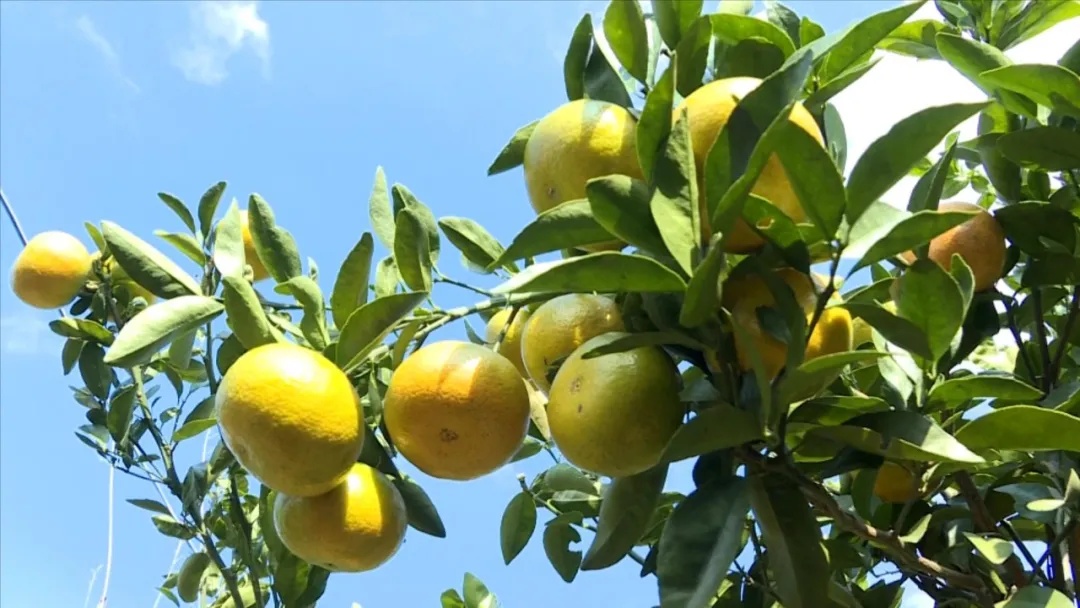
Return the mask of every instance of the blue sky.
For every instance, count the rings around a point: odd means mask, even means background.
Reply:
[[[56,228],[76,234],[90,247],[82,222],[111,219],[167,250],[151,231],[183,229],[154,193],[166,190],[192,203],[215,181],[228,180],[227,200],[260,192],[322,271],[324,291],[350,248],[368,227],[367,198],[376,166],[383,165],[390,181],[404,183],[439,215],[461,215],[477,219],[505,243],[532,217],[520,170],[489,178],[484,170],[514,130],[565,101],[560,62],[571,32],[584,10],[602,14],[603,2],[264,3],[0,2],[0,173],[4,189],[29,234]],[[107,467],[72,435],[84,419],[59,368],[60,340],[45,327],[53,314],[23,306],[6,287],[0,291],[0,527],[0,605],[76,608],[100,595],[100,571],[88,596],[93,573],[106,561]],[[498,547],[499,517],[517,488],[516,473],[534,474],[550,463],[539,456],[466,485],[417,476],[440,509],[450,535],[443,541],[412,532],[396,558],[375,573],[333,576],[320,607],[434,606],[444,588],[459,587],[466,569],[485,580],[508,608],[597,605],[647,608],[656,603],[655,580],[638,578],[636,565],[628,560],[608,570],[581,574],[573,585],[564,584],[547,563],[538,535],[511,566],[503,566]],[[868,81],[837,101],[852,137],[850,160],[892,123],[920,107],[982,96],[965,81],[922,66],[943,79],[931,93],[912,95],[914,62],[888,57]],[[109,607],[150,607],[177,545],[155,532],[146,513],[122,501],[152,495],[147,483],[117,476],[115,541]],[[894,3],[865,2],[792,2],[791,6],[833,30]],[[0,267],[9,268],[21,247],[6,219],[0,229]],[[447,243],[440,267],[456,278],[487,284],[461,267]],[[444,307],[469,303],[473,296],[450,288],[437,290],[437,301]],[[1029,51],[1053,62],[1069,40],[1040,43]],[[686,466],[669,477],[669,489],[689,488]],[[181,457],[197,460],[201,441],[190,441]],[[462,338],[458,324],[438,337]],[[889,194],[901,200],[908,183]]]

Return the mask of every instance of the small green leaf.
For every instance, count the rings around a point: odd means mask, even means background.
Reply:
[[[572,511],[555,517],[546,524],[543,535],[543,545],[549,561],[559,575],[565,582],[570,583],[576,578],[582,559],[582,552],[570,550],[570,545],[581,541],[580,533],[571,524],[580,524],[582,517],[580,513]]]
[[[393,256],[389,256],[384,258],[377,264],[374,285],[374,292],[376,297],[382,297],[388,295],[394,294],[397,290],[400,279],[400,275]]]
[[[398,214],[405,209],[412,211],[419,224],[422,233],[427,239],[427,250],[432,266],[437,263],[440,251],[440,241],[437,224],[434,216],[429,207],[418,199],[408,188],[400,184],[394,184],[391,189],[394,214]]]
[[[646,179],[652,181],[657,158],[662,152],[662,147],[669,135],[672,125],[672,110],[674,101],[676,62],[672,62],[646,97],[645,104],[640,118],[637,123],[635,145],[640,166]]]
[[[906,217],[895,223],[891,229],[872,244],[848,273],[848,277],[861,269],[896,255],[911,251],[920,246],[928,243],[935,237],[971,219],[976,212],[953,210],[949,211],[923,210]]]
[[[739,477],[715,478],[695,490],[676,506],[661,534],[656,572],[658,580],[661,608],[707,608],[712,605],[717,590],[744,544],[743,534],[750,506],[746,480]]]
[[[197,281],[170,259],[148,243],[120,226],[109,221],[102,221],[102,233],[111,254],[123,270],[138,284],[157,296],[168,299],[177,296],[200,294],[201,289]]]
[[[437,538],[446,538],[446,529],[434,504],[420,485],[410,479],[403,479],[395,476],[392,481],[402,496],[407,509],[409,525],[415,529],[421,532]]]
[[[440,597],[441,608],[467,608],[459,593],[453,589],[448,589],[442,593]]]
[[[946,353],[961,327],[966,315],[963,298],[955,279],[934,261],[920,258],[906,270],[897,281],[897,307],[900,315],[915,324],[927,338],[933,360],[938,360]]]
[[[973,375],[949,379],[935,386],[930,392],[928,398],[928,403],[939,403],[949,407],[954,407],[970,400],[993,399],[996,405],[1020,402],[1034,402],[1042,398],[1042,391],[1010,376],[980,375]]]
[[[748,39],[758,39],[766,41],[779,49],[785,58],[791,55],[795,50],[795,45],[790,37],[780,28],[767,21],[750,16],[733,13],[717,13],[710,16],[714,37],[727,44],[733,45]]]
[[[215,413],[215,395],[210,395],[198,403],[188,414],[184,420],[184,424],[198,420],[210,419],[214,417]]]
[[[927,210],[937,210],[948,175],[950,166],[954,159],[957,148],[955,144],[947,147],[943,154],[930,170],[920,177],[912,191],[909,198],[908,211],[914,213]]]
[[[903,534],[900,538],[901,542],[911,545],[919,543],[925,535],[933,518],[933,513],[928,513],[915,522],[908,531]]]
[[[1062,593],[1051,588],[1031,585],[1019,589],[1009,598],[994,605],[994,608],[1074,608],[1074,604]],[[1036,6],[1045,2],[1034,2]],[[1064,2],[1061,4],[1072,4]]]
[[[225,276],[222,281],[223,287],[223,299],[228,323],[236,337],[247,350],[277,341],[276,337],[257,293],[250,283],[243,279],[235,276]]]
[[[1080,451],[1080,418],[1064,412],[1027,405],[1015,405],[994,410],[967,423],[956,432],[956,438],[972,450],[1056,451]]]
[[[813,397],[819,393],[839,375],[844,367],[888,356],[888,353],[865,350],[852,351],[828,354],[804,362],[793,371],[786,371],[776,389],[780,403],[795,403]]]
[[[169,515],[156,515],[151,518],[154,525],[160,533],[166,536],[183,540],[189,540],[194,538],[195,534],[194,530],[177,521]]]
[[[97,344],[87,344],[81,351],[78,363],[81,376],[88,390],[99,399],[107,399],[114,377],[113,371],[104,362],[105,350]]]
[[[1065,209],[1040,202],[1028,201],[1010,205],[995,211],[994,215],[1005,231],[1007,238],[1024,252],[1038,258],[1044,257],[1055,249],[1071,251],[1075,245],[1077,236],[1075,229],[1080,223],[1080,219]]]
[[[212,228],[214,216],[227,185],[226,181],[220,181],[209,187],[200,198],[197,213],[199,220],[201,233],[204,235],[209,235]]]
[[[718,245],[719,237],[713,236],[713,242],[704,258],[694,270],[688,285],[681,309],[679,313],[679,323],[685,327],[691,328],[700,326],[716,315],[719,308],[719,300],[717,288],[726,266],[726,262],[723,250]]]
[[[494,265],[496,260],[502,256],[505,250],[501,243],[476,221],[462,217],[443,217],[438,220],[439,226],[449,241],[461,251],[465,259],[481,269],[489,269]],[[512,272],[517,272],[517,267],[512,263],[507,263],[502,266]]]
[[[706,15],[697,18],[684,33],[674,51],[674,61],[676,66],[675,83],[675,90],[682,96],[687,96],[700,86],[707,66],[710,46],[713,38],[713,28],[710,16]]]
[[[1075,117],[1080,117],[1080,76],[1063,67],[1049,64],[1018,64],[1005,66],[982,72],[980,77],[988,84],[998,88],[1017,92],[1030,98],[1039,104],[1055,111]]]
[[[941,32],[936,35],[935,40],[937,48],[943,58],[974,84],[990,96],[996,89],[981,77],[984,72],[1011,64],[1007,56],[995,46],[950,32]],[[1005,107],[1014,113],[1032,117],[1037,116],[1037,109],[1032,101],[1014,92],[1006,90],[1000,92],[1000,100]]]
[[[1002,135],[997,141],[997,148],[1008,159],[1027,169],[1037,169],[1045,171],[1064,171],[1080,168],[1080,134],[1072,130],[1051,126],[1041,126],[1017,131]]]
[[[534,532],[537,521],[536,506],[531,495],[527,492],[521,491],[511,499],[503,513],[500,525],[500,545],[505,565],[509,565],[520,552],[524,549]]]
[[[136,403],[136,392],[134,386],[129,386],[116,392],[110,402],[107,417],[107,426],[111,437],[118,443],[123,442],[127,436],[132,423],[134,410]]]
[[[230,277],[243,278],[244,267],[245,263],[251,263],[245,257],[245,249],[243,239],[242,217],[238,206],[234,200],[227,210],[222,220],[218,222],[215,231],[213,250],[213,257],[214,265],[223,277]]]
[[[942,59],[935,37],[939,32],[946,31],[949,26],[936,19],[919,19],[907,21],[895,29],[877,44],[875,48],[920,59]]]
[[[586,185],[586,192],[595,221],[609,233],[631,245],[652,252],[661,252],[665,250],[665,246],[651,213],[649,187],[645,182],[623,175],[611,175],[589,180]]]
[[[127,502],[137,507],[157,513],[168,515],[170,510],[163,504],[157,501],[149,499],[127,499]]]
[[[294,238],[287,230],[276,225],[273,212],[269,204],[258,194],[251,194],[248,205],[250,231],[255,250],[259,259],[276,282],[283,283],[295,277],[302,276],[301,262]]]
[[[412,312],[427,296],[429,292],[422,291],[382,296],[358,308],[348,319],[341,330],[337,350],[337,363],[345,369],[352,369],[374,348],[383,341],[400,321]]]
[[[616,564],[638,543],[647,530],[667,477],[668,465],[660,465],[634,476],[613,479],[604,492],[600,508],[596,534],[581,563],[581,571],[604,569]]]
[[[564,260],[534,264],[492,290],[495,294],[532,293],[579,293],[632,291],[643,292],[682,292],[686,286],[683,280],[673,271],[654,259],[642,256],[615,252],[599,252]]]
[[[350,315],[359,307],[367,303],[368,289],[374,245],[374,240],[371,233],[365,232],[349,253],[343,263],[336,278],[330,300],[332,316],[335,326],[340,329],[344,327]]]
[[[924,462],[982,463],[984,460],[926,416],[913,411],[890,411],[870,413],[856,417],[839,426],[813,428],[807,433],[807,437],[821,437],[893,460],[910,460]]]
[[[603,27],[604,35],[615,56],[629,74],[640,82],[647,82],[649,46],[648,35],[642,9],[637,0],[616,0],[609,3],[603,18]]]
[[[703,6],[703,0],[654,0],[652,4],[654,17],[663,41],[669,48],[673,49],[677,47],[684,33],[689,30],[701,13]]]
[[[536,120],[516,130],[509,141],[503,148],[487,170],[487,175],[492,176],[515,168],[523,164],[526,145],[539,120]]]
[[[373,186],[369,198],[369,212],[372,228],[381,243],[388,249],[393,251],[394,245],[395,221],[390,201],[390,196],[385,173],[382,167],[378,165],[376,169]]]
[[[172,434],[172,442],[179,443],[185,440],[195,437],[216,426],[217,422],[215,418],[201,419],[185,423]]]
[[[821,144],[806,131],[790,123],[785,124],[776,152],[782,163],[792,187],[806,213],[827,241],[834,238],[842,220],[846,201],[843,179],[833,161]]]
[[[71,373],[77,363],[83,348],[86,342],[81,339],[72,337],[67,339],[64,344],[62,351],[62,368],[65,376]]]
[[[104,358],[106,364],[121,367],[131,367],[148,362],[155,353],[168,344],[177,336],[213,320],[224,311],[224,305],[211,298],[194,295],[186,295],[177,297],[152,305],[131,319],[120,332]]]
[[[816,608],[829,605],[828,592],[830,576],[829,566],[821,541],[821,532],[802,490],[781,474],[767,473],[749,477],[748,485],[750,500],[755,517],[762,530],[762,539],[768,551],[770,569],[774,574],[777,592],[786,608]]]
[[[489,270],[516,260],[534,256],[549,252],[598,244],[613,241],[613,236],[599,224],[593,216],[589,201],[583,199],[564,202],[539,214],[517,234],[497,261],[488,266]]]
[[[303,308],[303,314],[300,324],[304,337],[315,349],[320,351],[326,348],[331,341],[326,323],[325,304],[322,292],[317,283],[308,276],[296,276],[285,281],[281,282],[275,287],[275,292],[292,295]]]
[[[753,414],[724,403],[717,403],[699,412],[694,418],[679,427],[669,441],[660,458],[660,462],[671,463],[719,450],[742,445],[762,438],[762,427]]]
[[[498,604],[497,600],[482,581],[470,572],[466,572],[463,584],[464,600],[466,608],[497,608]]]
[[[585,98],[607,101],[625,107],[631,106],[631,100],[621,77],[601,51],[594,39],[594,28],[590,14],[586,13],[579,22],[574,32],[564,62],[564,77],[567,96],[570,101]]]
[[[822,65],[820,75],[827,81],[844,72],[899,27],[920,8],[925,4],[925,0],[919,0],[873,14],[846,30],[829,51]]]
[[[1013,553],[1013,548],[1012,543],[1002,539],[996,538],[985,538],[965,531],[963,534],[979,553],[991,563],[995,565],[1002,565]]]
[[[673,126],[665,145],[656,159],[653,178],[655,185],[650,202],[652,217],[668,250],[688,278],[693,272],[694,256],[697,250],[701,232],[701,218],[698,198],[696,173],[688,119],[685,110]]]
[[[885,134],[872,143],[858,160],[849,177],[847,185],[847,204],[846,215],[849,223],[853,225],[867,209],[901,179],[954,129],[961,123],[986,106],[988,102],[950,104],[930,107],[919,111],[897,123]],[[919,3],[911,3],[902,7],[917,7]]]
[[[416,211],[410,208],[406,208],[397,213],[394,243],[394,257],[402,279],[409,288],[415,290],[430,291],[432,285],[431,266],[429,244],[421,219]]]
[[[190,211],[182,200],[171,194],[164,192],[159,192],[157,195],[159,199],[175,213],[189,230],[193,235],[196,231],[196,228],[194,219]]]
[[[160,230],[155,230],[154,234],[170,244],[194,263],[201,267],[205,264],[206,259],[201,246],[197,240],[189,234],[183,233],[172,233]]]

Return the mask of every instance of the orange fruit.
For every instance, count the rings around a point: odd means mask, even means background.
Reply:
[[[1006,253],[1006,243],[1004,230],[994,216],[976,204],[958,201],[939,203],[938,211],[978,211],[972,218],[933,238],[930,243],[928,257],[946,270],[951,270],[952,254],[959,254],[971,269],[974,277],[974,292],[980,292],[991,288],[1003,275]],[[909,264],[915,260],[914,252],[905,252],[902,256]]]
[[[917,479],[913,473],[902,465],[886,460],[877,471],[873,488],[873,493],[884,502],[895,503],[904,503],[920,498],[920,493]]]
[[[24,303],[35,308],[44,309],[60,308],[70,303],[87,283],[92,267],[92,258],[86,247],[73,235],[60,231],[46,231],[33,236],[19,253],[14,261],[10,280],[13,292]]]
[[[608,297],[590,294],[566,294],[547,301],[538,308],[525,327],[520,340],[521,356],[529,378],[545,393],[552,387],[549,378],[551,367],[567,357],[578,347],[589,339],[607,332],[625,330],[624,322],[617,304]]]
[[[531,314],[527,308],[520,308],[514,316],[513,322],[507,330],[505,335],[497,350],[499,354],[507,358],[518,370],[522,377],[527,377],[527,372],[522,359],[522,351],[521,347],[523,330],[527,323]],[[486,327],[485,342],[493,345],[498,339],[509,319],[512,309],[504,308],[495,313],[489,321]]]

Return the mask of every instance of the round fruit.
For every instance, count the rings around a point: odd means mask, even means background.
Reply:
[[[528,429],[530,410],[529,394],[524,379],[508,359],[483,346],[463,341],[447,340],[422,347],[404,360],[393,374],[384,398],[384,421],[391,437],[401,454],[416,467],[432,477],[463,481],[477,478],[492,472],[506,464],[521,446]]]
[[[242,236],[245,254],[245,260],[247,264],[251,266],[253,273],[253,282],[258,282],[269,277],[269,273],[259,257],[254,245],[250,229],[248,210],[241,210],[242,232]]]
[[[11,277],[12,290],[21,301],[35,308],[44,309],[60,308],[71,302],[84,286],[91,272],[92,262],[91,255],[84,245],[73,235],[60,231],[46,231],[33,236],[17,256],[13,265]]]
[[[586,352],[629,334],[623,332],[609,332],[587,340],[568,357],[556,375],[550,391],[547,413],[552,439],[569,462],[591,472],[612,477],[630,476],[644,471],[656,465],[669,440],[681,423],[685,410],[679,398],[681,380],[677,367],[665,351],[655,346],[646,346],[586,359],[582,358]]]
[[[501,355],[507,358],[518,370],[522,377],[527,377],[527,371],[522,359],[522,334],[531,314],[526,308],[520,308],[514,316],[513,322],[508,329],[497,351]],[[495,313],[487,323],[485,339],[487,343],[494,344],[506,325],[511,313],[512,308],[504,308]]]
[[[919,498],[920,494],[916,477],[913,473],[903,466],[894,462],[886,461],[879,468],[875,478],[873,493],[884,502],[893,503],[904,503]]]
[[[521,337],[521,355],[529,377],[544,392],[550,391],[549,368],[568,356],[587,340],[607,332],[625,330],[623,319],[617,304],[611,299],[603,296],[590,294],[568,294],[551,299],[540,306],[532,316]]]
[[[318,352],[290,343],[281,342],[259,346],[244,353],[229,368],[221,382],[216,395],[217,416],[223,439],[241,464],[266,487],[297,497],[314,496],[328,491],[341,482],[361,453],[364,437],[364,419],[360,398],[345,373]]]
[[[959,254],[971,269],[974,277],[974,291],[978,292],[990,289],[1002,277],[1006,254],[1006,246],[1004,230],[994,216],[976,204],[957,201],[939,203],[938,211],[977,211],[975,215],[963,223],[950,229],[931,240],[928,257],[947,271],[951,268],[953,254]],[[909,264],[916,259],[913,252],[905,252],[902,256]]]
[[[400,493],[387,477],[365,463],[355,463],[342,482],[327,493],[311,497],[294,497],[279,492],[275,499],[273,516],[274,526],[283,544],[297,557],[328,570],[338,572],[362,572],[372,570],[387,562],[398,550],[405,536],[407,525],[406,507]]]
[[[776,305],[774,297],[763,279],[757,275],[743,275],[725,282],[722,292],[722,303],[731,312],[732,322],[745,330],[747,338],[741,338],[739,333],[735,334],[735,347],[739,364],[744,371],[752,369],[751,357],[745,339],[751,340],[761,355],[767,375],[772,380],[786,364],[787,345],[765,331],[761,324],[757,311],[758,307],[772,307]],[[804,362],[828,354],[850,351],[852,347],[853,335],[851,314],[844,308],[832,307],[824,310],[807,342],[804,357]],[[790,268],[776,270],[776,275],[792,289],[796,301],[805,314],[808,324],[812,318],[818,297],[809,276]]]
[[[699,185],[701,207],[705,206],[704,164],[709,151],[740,100],[760,85],[762,80],[752,77],[742,76],[715,80],[693,91],[675,111],[673,120],[677,120],[685,107],[688,117]],[[806,221],[807,217],[778,156],[774,153],[768,159],[751,192],[767,199],[797,223]],[[765,242],[744,220],[738,219],[725,245],[726,252],[747,253],[763,246]],[[803,105],[796,103],[789,117],[790,122],[805,131],[824,146],[824,138],[812,115]],[[707,241],[709,235],[703,234]]]

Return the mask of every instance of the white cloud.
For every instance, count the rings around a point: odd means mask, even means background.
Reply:
[[[260,62],[263,76],[268,78],[270,73],[270,37],[268,23],[258,14],[258,2],[253,0],[201,0],[191,6],[191,28],[188,43],[173,53],[172,62],[190,81],[205,85],[217,85],[226,80],[229,74],[227,64],[233,55],[246,50],[252,53]]]
[[[122,83],[132,92],[137,93],[141,91],[140,87],[124,72],[120,58],[111,42],[100,32],[95,24],[89,17],[82,15],[75,21],[75,26],[81,36],[96,49],[106,62],[109,68]]]
[[[54,336],[48,327],[48,320],[38,315],[23,313],[0,317],[0,349],[6,355],[38,355],[54,353],[57,346],[54,340]]]

